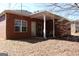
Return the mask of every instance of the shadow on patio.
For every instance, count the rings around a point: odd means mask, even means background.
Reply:
[[[40,37],[39,38],[37,37],[25,39],[9,39],[9,40],[22,41],[34,44],[35,43],[41,42],[49,40],[59,40],[70,41],[75,42],[79,42],[79,36],[67,35],[66,35],[62,37],[50,38],[45,39]]]
[[[31,38],[23,39],[7,39],[10,40],[21,41],[22,41],[34,44],[35,43],[42,42],[47,40],[49,39],[39,38],[33,37],[35,38]]]
[[[70,35],[66,35],[62,37],[58,37],[57,40],[62,40],[75,42],[79,42],[79,36]]]

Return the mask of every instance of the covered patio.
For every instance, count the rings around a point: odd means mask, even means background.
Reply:
[[[66,19],[62,17],[51,13],[52,12],[44,11],[42,12],[40,12],[30,15],[31,18],[35,18],[43,21],[43,23],[41,23],[42,30],[41,30],[43,38],[47,39],[45,38],[49,37],[53,37],[52,38],[56,37],[56,31],[60,31],[54,27],[56,27],[56,23],[62,21]],[[37,32],[39,32],[38,30]],[[38,29],[38,26],[37,27]]]

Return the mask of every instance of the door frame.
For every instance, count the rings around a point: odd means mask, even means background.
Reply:
[[[31,36],[36,36],[36,21],[31,21]]]

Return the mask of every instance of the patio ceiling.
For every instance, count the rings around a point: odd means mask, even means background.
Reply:
[[[45,15],[47,20],[51,19],[52,21],[54,16],[55,19],[67,19],[65,18],[60,16],[47,11],[42,11],[44,12],[40,12],[30,15],[31,18],[43,19],[43,15]]]

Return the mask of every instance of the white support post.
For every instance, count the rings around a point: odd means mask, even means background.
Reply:
[[[55,25],[54,14],[53,17],[53,37],[55,37]]]
[[[22,32],[22,19],[21,21],[20,32]]]
[[[43,31],[43,36],[46,40],[46,17],[47,16],[43,15],[44,24],[43,28],[44,26]]]

